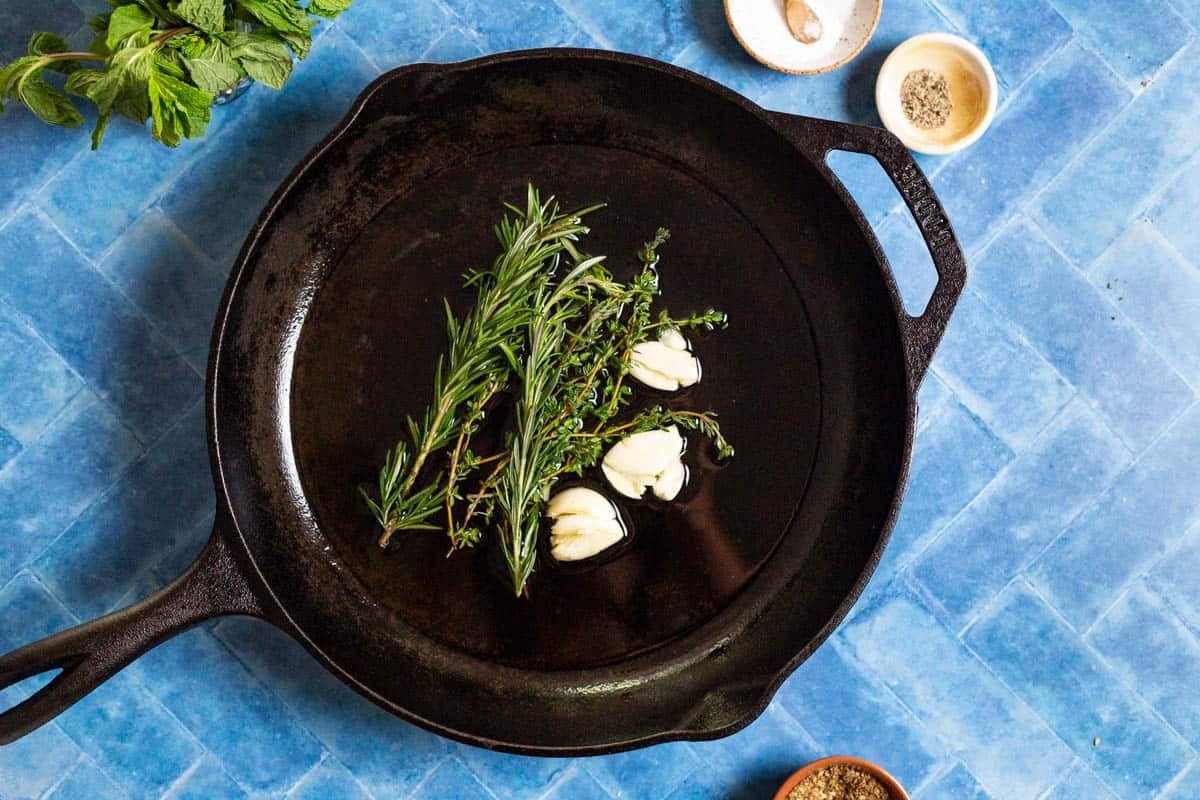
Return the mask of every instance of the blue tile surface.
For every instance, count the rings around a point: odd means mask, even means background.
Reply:
[[[189,773],[176,782],[165,797],[171,800],[209,800],[213,798],[225,798],[235,800],[246,796],[245,792],[225,771],[216,757],[208,753],[192,769]]]
[[[1195,313],[1200,304],[1200,269],[1187,261],[1148,224],[1140,224],[1129,229],[1089,268],[1090,276],[1094,285],[1124,314],[1135,324],[1149,342],[1192,387],[1200,386],[1200,352],[1192,345],[1200,339],[1200,315]]]
[[[297,725],[277,695],[249,676],[233,654],[205,630],[194,630],[163,644],[141,658],[131,669],[174,716],[187,726],[205,747],[218,757],[229,775],[252,792],[284,792],[320,760],[323,747],[301,726]]]
[[[839,640],[820,650],[794,673],[779,691],[778,700],[799,722],[805,730],[833,752],[854,753],[881,765],[906,786],[920,786],[937,771],[945,751],[943,745],[887,689],[845,653]]]
[[[21,451],[22,447],[20,442],[11,434],[6,430],[0,427],[0,469]]]
[[[81,618],[90,618],[114,610],[138,576],[148,574],[152,566],[185,544],[193,526],[206,517],[215,504],[205,441],[202,403],[196,403],[181,421],[164,435],[156,447],[130,468],[104,496],[92,505],[62,534],[53,553],[46,553],[32,566],[45,583]]]
[[[1031,445],[1042,430],[1072,397],[1073,389],[1045,358],[972,291],[967,291],[962,297],[949,326],[945,342],[938,355],[938,371],[945,383],[1012,449],[1018,452]]]
[[[1018,572],[1042,552],[1115,477],[1130,457],[1123,445],[1083,403],[1073,403],[1039,440],[1027,449],[956,518],[912,567],[913,576],[946,622],[957,631],[969,620]]]
[[[1045,0],[1012,0],[1003,4],[974,2],[970,0],[936,0],[947,20],[985,52],[992,64],[1002,88],[1010,92],[1018,87],[1052,54],[1069,41],[1073,33],[1071,25]]]
[[[128,795],[114,781],[89,758],[83,757],[50,794],[46,796],[46,800],[75,800],[80,797],[88,800],[128,800]]]
[[[1185,800],[1189,798],[1200,797],[1200,763],[1193,765],[1191,769],[1174,784],[1163,796],[1163,800]]]
[[[1073,42],[1054,55],[1021,92],[1010,99],[984,138],[948,163],[934,176],[933,185],[946,207],[961,242],[969,253],[977,251],[994,231],[1063,168],[1087,140],[1100,131],[1129,100],[1129,93],[1097,57]]]
[[[194,369],[201,374],[205,370],[214,321],[228,271],[219,268],[158,211],[151,211],[139,218],[118,241],[111,252],[99,263],[99,268],[150,320]]]
[[[1187,24],[1166,0],[1052,0],[1054,6],[1068,21],[1081,38],[1097,50],[1117,73],[1132,81],[1147,80],[1189,40],[1192,33]],[[1136,33],[1130,28],[1130,21],[1136,19]]]
[[[1169,724],[1195,747],[1200,740],[1200,712],[1191,701],[1190,688],[1200,682],[1200,646],[1182,623],[1158,597],[1136,586],[1098,621],[1086,638],[1100,654]]]
[[[486,790],[472,773],[457,759],[450,758],[442,762],[412,796],[414,800],[439,800],[453,797],[462,800],[493,800],[493,795]]]
[[[989,663],[991,669],[1025,700],[1099,777],[1125,797],[1151,797],[1165,788],[1188,764],[1193,753],[1179,734],[1167,726],[1140,697],[1124,688],[1098,656],[1077,638],[1063,619],[1024,583],[1018,581],[1003,591],[965,637],[967,644]]]
[[[79,758],[80,750],[62,731],[58,725],[51,724],[10,745],[0,749],[0,775],[4,775],[4,782],[0,789],[0,796],[22,800],[29,798],[39,798],[54,786]]]
[[[57,723],[133,800],[159,798],[204,754],[203,748],[180,722],[128,672],[121,672],[60,716]],[[148,758],[147,753],[152,747],[153,757]]]
[[[329,798],[338,798],[338,800],[372,800],[347,769],[332,758],[326,758],[299,781],[287,794],[288,800],[325,800]]]
[[[383,70],[420,60],[451,61],[514,48],[561,44],[641,52],[701,73],[775,110],[877,125],[873,94],[877,70],[891,48],[912,34],[942,29],[975,40],[993,61],[1002,91],[995,125],[977,145],[949,158],[918,156],[970,255],[968,287],[922,389],[909,487],[889,546],[862,599],[835,636],[789,678],[759,721],[725,740],[663,745],[623,755],[561,760],[516,757],[455,744],[394,718],[345,687],[286,635],[251,619],[224,619],[162,646],[31,737],[0,749],[0,800],[300,798],[760,800],[806,760],[842,751],[874,758],[898,775],[916,800],[1195,800],[1200,785],[1200,495],[1193,486],[1200,457],[1200,125],[1200,0],[1011,0],[886,0],[877,32],[859,58],[826,75],[794,78],[761,67],[734,40],[721,3],[698,0],[419,0],[360,3],[335,22],[320,25],[314,50],[281,93],[259,86],[215,113],[209,137],[168,152],[127,121],[114,121],[102,151],[88,152],[87,130],[49,129],[12,104],[0,116],[0,644],[5,651],[135,600],[180,574],[208,538],[214,509],[200,397],[214,310],[241,241],[281,179],[342,117],[361,88]],[[874,225],[910,314],[922,310],[936,280],[923,242],[892,186],[871,158],[835,152],[829,162]],[[23,50],[32,29],[54,29],[85,46],[84,16],[108,8],[102,0],[0,2],[0,60]],[[45,673],[0,692],[0,708],[16,703],[51,678]]]
[[[1148,583],[1171,607],[1193,631],[1200,633],[1200,583],[1194,579],[1200,572],[1200,523],[1180,540],[1179,545],[1167,553],[1150,572],[1147,577]]]
[[[1015,800],[1036,798],[1057,779],[1072,757],[1063,741],[985,665],[915,600],[902,592],[883,599],[877,607],[856,616],[844,629],[850,653],[866,664],[945,745],[989,792]]]
[[[581,770],[570,775],[556,785],[546,797],[549,800],[609,800],[610,796],[601,785],[587,773]]]
[[[1156,190],[1166,184],[1200,146],[1200,132],[1192,122],[1200,108],[1200,46],[1194,43],[1186,47],[1122,113],[1083,150],[1034,204],[1036,215],[1056,245],[1079,264],[1086,264],[1106,249]]]
[[[113,405],[144,442],[159,435],[199,394],[202,380],[121,293],[75,250],[45,219],[34,213],[23,213],[0,229],[0,248],[10,253],[23,252],[21,259],[6,258],[0,265],[0,297],[39,331],[43,338],[101,397]],[[53,282],[45,278],[53,273]]]
[[[1094,506],[1085,511],[1039,558],[1029,570],[1033,581],[1076,629],[1082,631],[1089,627],[1138,575],[1152,567],[1200,516],[1200,497],[1174,474],[1181,466],[1200,460],[1200,406],[1194,406],[1102,495]]]
[[[134,437],[108,409],[89,394],[77,396],[50,429],[5,466],[0,473],[0,528],[5,534],[0,540],[0,581],[9,578],[29,560],[36,557],[61,534],[63,529],[91,504],[142,451]],[[48,481],[53,481],[54,490],[52,503],[41,495]]]
[[[14,439],[26,443],[33,441],[52,421],[83,386],[82,381],[67,365],[35,332],[0,304],[0,423]]]
[[[1175,177],[1161,194],[1148,214],[1155,227],[1180,253],[1193,254],[1200,252],[1200,227],[1193,224],[1195,208],[1200,207],[1200,157],[1194,157],[1188,166]]]
[[[992,796],[981,787],[967,769],[960,764],[956,764],[953,768],[944,774],[917,795],[918,800],[992,800]]]
[[[1083,797],[1092,800],[1116,800],[1117,796],[1097,778],[1095,774],[1081,762],[1069,770],[1060,782],[1045,796],[1043,800],[1078,800]]]
[[[978,261],[973,282],[986,299],[1012,321],[1045,358],[1099,410],[1106,421],[1135,451],[1144,448],[1195,399],[1193,391],[1129,321],[1122,315],[1026,221],[1019,218],[1001,233]]]

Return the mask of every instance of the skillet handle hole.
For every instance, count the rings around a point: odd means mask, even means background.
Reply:
[[[24,678],[0,689],[0,715],[38,692],[63,672],[63,668],[51,668]]]
[[[914,219],[892,181],[873,155],[832,149],[826,158],[827,164],[854,199],[873,228],[891,268],[906,312],[915,318],[922,315],[938,282],[938,275],[931,256]]]

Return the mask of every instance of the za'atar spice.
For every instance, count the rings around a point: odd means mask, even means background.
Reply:
[[[794,787],[787,796],[787,800],[892,800],[888,789],[874,777],[860,768],[846,764],[834,764],[814,772]]]
[[[927,69],[920,69],[909,72],[902,81],[900,91],[901,105],[905,115],[914,126],[923,130],[930,130],[944,125],[948,120],[953,109],[953,104],[947,79],[942,73]]]

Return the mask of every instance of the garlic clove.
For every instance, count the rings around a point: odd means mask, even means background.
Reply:
[[[686,347],[686,341],[682,342],[684,348],[678,349],[660,341],[647,341],[636,344],[632,350],[630,362],[630,371],[636,379],[653,388],[670,391],[681,386],[689,386],[695,384],[700,379],[700,368],[699,361]],[[670,384],[673,380],[677,385],[671,388]]]
[[[652,487],[654,495],[660,499],[666,501],[673,500],[680,492],[686,480],[687,474],[687,467],[680,461],[676,461],[665,471],[660,474]]]
[[[613,445],[603,459],[603,466],[629,476],[638,475],[656,476],[678,460],[684,449],[683,439],[677,427],[672,427],[647,431],[631,435]]]
[[[616,521],[611,520],[612,528],[607,525],[593,529],[587,533],[568,536],[551,535],[551,554],[554,559],[561,562],[577,561],[589,558],[618,543],[624,537],[625,532]]]
[[[644,495],[646,487],[654,480],[653,476],[647,476],[629,475],[602,463],[601,468],[604,475],[614,490],[626,497],[637,500]]]
[[[551,528],[551,544],[557,539],[567,539],[580,536],[587,537],[599,533],[614,533],[621,534],[625,531],[617,518],[599,518],[574,515],[558,519]]]
[[[634,357],[631,361],[629,371],[631,376],[648,387],[662,391],[676,391],[681,387],[678,381],[654,370]]]
[[[546,515],[554,519],[578,515],[604,519],[615,519],[617,514],[616,509],[609,500],[597,491],[584,487],[571,487],[554,494],[547,506]]]
[[[658,341],[670,349],[678,351],[690,351],[688,343],[686,339],[678,329],[672,328],[664,328],[658,337]]]

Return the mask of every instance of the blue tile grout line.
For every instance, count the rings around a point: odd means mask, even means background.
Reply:
[[[198,350],[241,237],[291,164],[327,133],[368,79],[405,62],[455,60],[518,47],[565,43],[647,53],[713,78],[774,110],[872,123],[874,70],[892,45],[921,30],[947,30],[978,40],[994,61],[1002,89],[995,127],[978,145],[951,157],[919,160],[970,254],[970,284],[921,395],[911,486],[885,558],[848,620],[786,683],[756,724],[725,740],[660,746],[631,754],[552,762],[474,751],[392,719],[324,673],[297,644],[255,623],[233,620],[204,625],[156,650],[43,730],[0,752],[0,799],[212,797],[481,798],[747,798],[769,796],[784,774],[809,759],[847,748],[891,766],[917,800],[1106,798],[1176,800],[1200,796],[1200,700],[1185,688],[1200,671],[1200,588],[1188,575],[1200,566],[1200,504],[1188,482],[1200,455],[1200,326],[1191,321],[1200,298],[1200,252],[1193,219],[1200,188],[1200,93],[1187,84],[1200,70],[1200,4],[1190,0],[1013,0],[1004,13],[964,0],[888,0],[875,39],[843,70],[809,78],[778,75],[750,60],[728,33],[721,4],[686,0],[521,0],[502,11],[473,0],[359,3],[335,24],[321,24],[312,54],[281,93],[259,87],[215,116],[209,137],[170,153],[120,121],[99,153],[88,151],[86,132],[42,128],[15,106],[0,117],[9,168],[0,173],[0,240],[32,235],[48,248],[8,248],[0,260],[0,644],[5,650],[156,589],[198,551],[211,526],[211,475],[201,445],[204,361]],[[929,284],[915,260],[913,225],[900,197],[868,182],[858,166],[833,167],[878,230],[907,306]],[[50,0],[0,9],[0,52],[20,51],[31,29],[73,30],[96,0]],[[1144,37],[1127,37],[1111,22],[1118,15],[1147,20]],[[73,188],[85,176],[105,206],[82,202]],[[203,663],[205,675],[176,675],[171,664]],[[31,690],[25,685],[0,693],[0,708]],[[280,146],[272,162],[256,143],[267,135]]]

